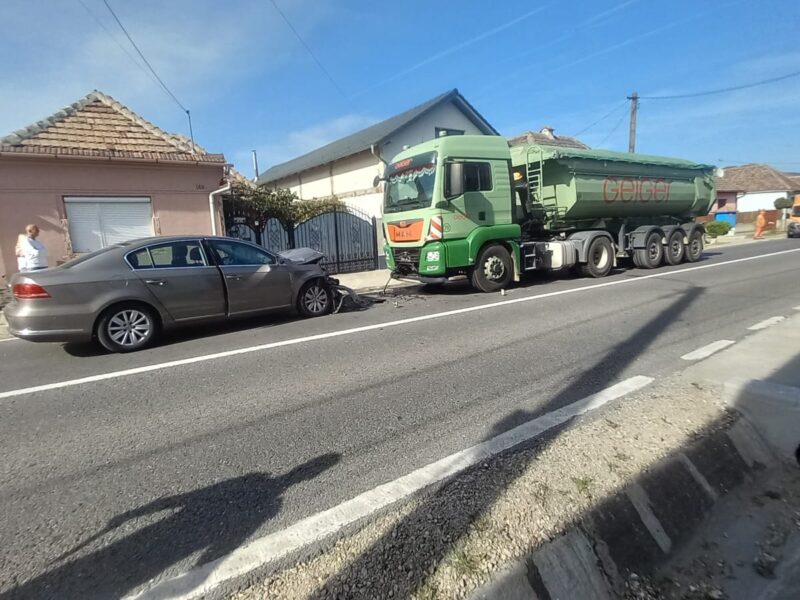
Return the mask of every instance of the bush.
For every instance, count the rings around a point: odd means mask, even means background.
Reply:
[[[728,222],[720,221],[714,221],[708,222],[705,226],[706,231],[708,235],[714,238],[725,235],[731,230],[731,226]]]
[[[777,198],[774,202],[775,208],[779,210],[788,209],[792,208],[793,200],[787,197]]]

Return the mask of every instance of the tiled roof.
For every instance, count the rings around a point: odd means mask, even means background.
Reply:
[[[257,182],[260,186],[312,168],[367,150],[374,144],[379,144],[398,130],[445,102],[452,102],[461,109],[464,113],[485,135],[499,135],[497,131],[470,105],[456,88],[409,110],[314,150],[309,153],[270,168],[260,175]]]
[[[225,163],[224,155],[211,154],[181,135],[168,133],[142,118],[109,96],[98,91],[93,91],[79,101],[36,123],[0,138],[0,152],[28,154],[81,156],[91,158],[128,158],[146,160],[174,160],[192,162]]]
[[[568,136],[556,136],[553,132],[552,128],[545,128],[540,132],[527,131],[509,139],[509,145],[512,146],[527,144],[534,144],[583,149],[590,149],[589,146],[580,141],[575,138]],[[550,133],[544,133],[548,129]]]
[[[800,190],[800,181],[794,179],[766,164],[748,164],[743,166],[733,167],[724,167],[723,177],[715,177],[717,191],[724,192],[751,192],[784,191],[792,192]]]

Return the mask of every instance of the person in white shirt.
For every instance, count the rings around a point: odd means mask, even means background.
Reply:
[[[26,225],[26,236],[18,241],[18,249],[17,254],[20,271],[34,271],[48,268],[48,253],[46,247],[36,239],[39,234],[39,229],[37,225],[33,224]]]

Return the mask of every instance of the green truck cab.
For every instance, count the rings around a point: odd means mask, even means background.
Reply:
[[[707,213],[715,198],[712,167],[678,159],[603,151],[544,146],[531,144],[510,147],[504,138],[496,136],[461,135],[440,137],[404,150],[385,168],[383,215],[387,264],[395,278],[437,283],[465,275],[477,289],[488,292],[502,289],[528,271],[578,268],[585,276],[604,277],[621,261],[629,258],[638,268],[697,261],[703,249],[703,227],[692,220]]]

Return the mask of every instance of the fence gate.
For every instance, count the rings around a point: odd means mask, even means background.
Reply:
[[[378,269],[378,260],[375,219],[350,207],[346,209],[339,209],[318,215],[298,225],[294,232],[295,247],[310,247],[325,254],[324,264],[331,273],[344,273]]]
[[[379,268],[377,241],[377,224],[375,218],[351,207],[343,207],[320,214],[299,224],[292,230],[287,230],[277,218],[269,218],[264,222],[246,206],[226,199],[224,205],[225,230],[228,236],[258,244],[275,253],[291,248],[310,247],[324,254],[323,263],[332,274],[371,270]]]

